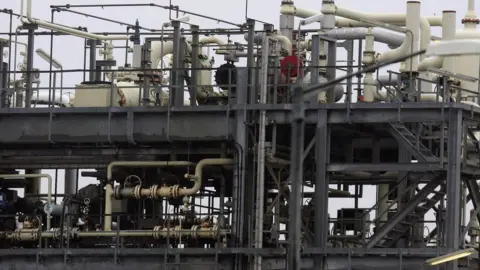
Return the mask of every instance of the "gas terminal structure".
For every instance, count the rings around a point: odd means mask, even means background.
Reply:
[[[206,269],[210,270],[385,269],[478,269],[480,190],[477,180],[480,173],[480,56],[459,54],[428,56],[423,52],[434,42],[480,39],[474,0],[455,2],[469,7],[465,15],[449,9],[435,16],[421,16],[421,1],[405,1],[405,11],[397,14],[368,14],[345,8],[330,0],[323,1],[321,10],[309,10],[296,5],[292,0],[282,0],[279,27],[252,19],[237,24],[188,11],[176,5],[145,4],[51,5],[52,17],[49,21],[34,17],[31,0],[19,0],[20,10],[0,10],[2,22],[10,22],[10,32],[0,34],[0,185],[0,269]],[[144,7],[169,10],[170,18],[156,30],[143,27],[140,21],[130,24],[88,14],[92,8],[131,8]],[[66,36],[76,36],[84,45],[84,61],[74,70],[65,69],[55,58],[54,41]],[[54,15],[61,12],[124,25],[117,33],[96,33],[55,23]],[[232,25],[228,28],[204,29],[190,22],[192,16]],[[63,74],[81,72],[84,78],[73,85],[63,84]],[[48,62],[49,69],[41,70],[33,59],[36,54]],[[37,38],[50,38],[50,48],[35,47]],[[57,187],[58,170],[64,174],[64,191]],[[335,208],[339,199],[352,202],[350,208]],[[369,207],[360,207],[362,200],[377,196]],[[126,64],[116,62],[116,54],[126,54]],[[340,65],[336,55],[347,54],[346,64]],[[441,38],[430,34],[433,27],[441,28]],[[399,69],[390,71],[386,65],[398,63]],[[93,184],[81,185],[84,178],[94,179]],[[368,186],[375,186],[377,193],[365,192]],[[46,195],[40,192],[41,183],[48,187]],[[389,49],[377,49],[384,43]]]

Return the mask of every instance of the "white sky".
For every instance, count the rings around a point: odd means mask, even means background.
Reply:
[[[136,8],[99,8],[79,9],[75,10],[115,20],[122,21],[133,24],[137,18],[141,25],[146,27],[160,29],[162,23],[168,21],[168,11],[157,8],[147,7],[140,7]],[[242,24],[245,20],[245,1],[219,0],[203,0],[199,1],[187,0],[173,0],[171,4],[178,5],[182,9]],[[83,39],[72,37],[55,37],[53,57],[63,64],[64,69],[74,69],[83,67]],[[351,0],[337,0],[336,5],[350,9],[373,13],[404,13],[406,9],[406,1],[400,0],[369,0],[365,1]],[[55,13],[55,22],[74,27],[85,26],[91,32],[124,31],[126,27],[65,12]],[[125,3],[149,3],[148,1],[128,0],[42,0],[33,2],[33,16],[45,20],[50,20],[50,5],[75,4],[102,4]],[[278,29],[279,19],[279,13],[281,0],[265,0],[257,1],[249,0],[248,17],[275,24]],[[460,22],[466,11],[467,0],[458,1],[444,0],[423,0],[422,4],[421,15],[441,15],[443,10],[457,10],[457,28],[462,28]],[[336,217],[336,209],[355,206],[353,199],[330,199],[330,212],[332,217]],[[364,199],[360,201],[359,207],[369,208],[375,203],[375,187],[365,187]],[[232,27],[227,25],[191,16],[190,22],[199,25],[204,28]],[[300,0],[294,0],[296,6],[313,10],[320,10],[322,1]],[[64,86],[73,86],[82,81],[82,73],[75,74],[69,73],[64,76]],[[0,8],[12,9],[19,14],[20,0],[14,0],[10,1],[2,0]],[[49,52],[49,37],[35,37],[35,49],[41,48]],[[0,13],[0,32],[8,32],[8,15]],[[48,69],[48,64],[35,54],[34,67],[42,69]],[[118,66],[122,66],[124,62],[124,51],[123,49],[114,54]],[[63,170],[59,170],[58,176],[59,188],[59,193],[63,193]],[[85,178],[80,178],[80,187],[96,181]],[[346,55],[341,48],[337,57],[339,61],[346,60]],[[41,76],[43,81],[42,86],[48,86],[48,73]],[[437,27],[432,29],[432,35],[441,36],[441,29]],[[381,52],[388,50],[386,46],[376,45],[375,49]],[[242,36],[232,36],[232,40],[245,43]],[[157,4],[168,5],[169,1],[152,1]],[[223,59],[218,57],[216,60],[217,64],[223,63]],[[19,41],[26,42],[26,36],[19,37]],[[19,20],[14,20],[14,28],[19,24]],[[53,174],[53,170],[44,170],[43,172]],[[46,185],[42,185],[42,192],[46,192]],[[258,23],[257,28],[261,30],[262,24]],[[114,44],[124,45],[123,41]],[[307,28],[313,28],[312,24]]]

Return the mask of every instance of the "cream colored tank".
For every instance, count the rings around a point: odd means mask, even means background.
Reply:
[[[73,107],[108,107],[111,101],[110,96],[112,92],[111,85],[107,84],[96,84],[92,85],[84,84],[76,85],[75,98],[73,102]],[[113,102],[112,106],[117,107],[133,107],[142,106],[141,100],[143,96],[143,91],[140,85],[127,81],[121,81],[116,83],[116,86],[113,91]],[[189,106],[190,100],[187,90],[184,94],[184,104]],[[164,93],[161,97],[163,104],[168,104],[168,93]],[[155,101],[156,98],[154,89],[152,88],[149,95],[151,101]]]
[[[455,73],[475,78],[479,78],[480,68],[480,56],[469,55],[467,56],[446,57],[443,64],[443,69]],[[468,0],[468,10],[462,21],[465,29],[456,31],[455,39],[480,39],[480,34],[477,30],[477,26],[478,20],[475,11],[474,0]],[[473,101],[478,103],[477,97],[479,88],[478,81],[471,82],[471,81],[460,80],[460,88],[468,90],[469,91],[462,91],[462,100]]]

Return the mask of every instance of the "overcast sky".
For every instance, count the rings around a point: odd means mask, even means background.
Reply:
[[[172,5],[178,5],[182,9],[237,23],[245,23],[245,0],[203,0],[199,1],[187,0],[172,0]],[[99,16],[132,24],[138,19],[141,25],[145,27],[160,29],[162,23],[168,21],[168,12],[162,9],[150,7],[138,7],[134,8],[92,8],[75,10]],[[72,37],[55,37],[54,46],[54,58],[63,64],[64,69],[75,69],[83,67],[83,39]],[[366,1],[352,0],[336,0],[337,5],[349,9],[373,13],[404,13],[406,9],[406,0],[370,0]],[[124,31],[126,27],[119,25],[65,12],[55,13],[55,22],[74,27],[87,27],[90,32]],[[50,21],[50,5],[79,4],[147,3],[149,1],[127,0],[39,0],[33,2],[33,17]],[[271,23],[278,27],[279,21],[279,13],[281,0],[250,0],[248,6],[248,17]],[[422,0],[421,15],[441,15],[443,10],[457,10],[457,28],[462,28],[460,22],[466,11],[467,0],[458,1],[444,0]],[[204,19],[191,16],[190,22],[199,25],[203,28],[230,28],[231,26]],[[332,199],[330,210],[332,218],[336,216],[336,209],[343,207],[353,207],[353,199]],[[296,0],[295,5],[299,7],[314,10],[320,10],[322,0]],[[367,196],[360,203],[360,207],[369,207],[373,205],[375,200],[375,188],[371,187],[366,189]],[[70,74],[65,74],[64,81],[64,86],[73,86],[82,81],[82,73]],[[35,49],[42,48],[48,52],[50,47],[49,37],[35,37]],[[20,13],[20,1],[5,1],[1,1],[0,8],[12,9],[16,12]],[[9,27],[7,14],[0,14],[0,32],[7,32]],[[48,64],[35,54],[34,62],[35,68],[48,69]],[[124,49],[114,54],[118,66],[122,66],[124,62]],[[59,191],[63,193],[63,171],[59,170]],[[441,36],[441,30],[438,26],[432,29],[432,35]],[[48,86],[48,73],[40,77],[43,81],[42,86]],[[94,180],[81,178],[81,186],[94,182]],[[386,46],[376,45],[375,49],[380,52],[387,50]],[[170,1],[151,1],[160,5],[168,5]],[[346,55],[339,52],[338,61],[346,60]],[[230,37],[234,41],[244,42],[243,37]],[[14,19],[14,29],[19,23],[19,19]],[[26,42],[26,37],[20,37],[19,41]],[[46,185],[42,185],[42,192],[46,192]],[[217,57],[217,64],[222,63],[222,59]],[[262,25],[258,23],[257,28],[261,29]],[[123,41],[114,44],[124,45]]]

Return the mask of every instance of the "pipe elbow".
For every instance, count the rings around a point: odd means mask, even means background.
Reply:
[[[283,47],[288,53],[288,55],[291,55],[293,50],[293,48],[292,43],[288,37],[281,35],[277,35],[273,37],[279,42],[282,43]]]
[[[422,72],[423,71],[427,71],[428,68],[442,68],[443,64],[444,57],[438,56],[434,56],[436,57],[430,57],[423,60],[419,63],[418,67],[418,71]]]
[[[401,46],[395,49],[388,51],[383,54],[378,55],[377,60],[377,62],[385,62],[408,53],[409,44],[410,44],[413,38],[411,32],[406,32],[406,37],[404,41]]]

